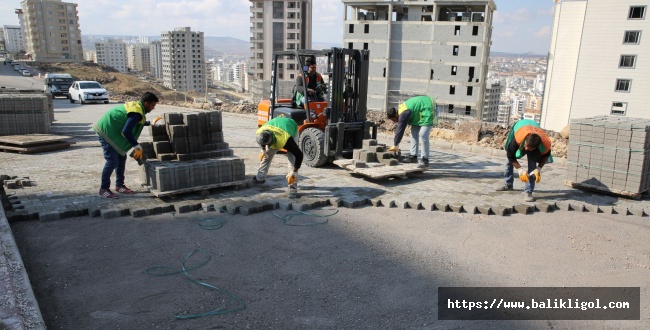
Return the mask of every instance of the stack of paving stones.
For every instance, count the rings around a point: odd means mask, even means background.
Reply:
[[[393,153],[387,151],[386,145],[382,144],[377,144],[377,141],[373,139],[364,139],[363,142],[362,149],[357,149],[353,150],[352,162],[355,168],[362,168],[367,167],[368,163],[378,163],[382,165],[393,166],[398,165],[398,161],[394,157]]]
[[[0,136],[11,135],[34,134],[48,134],[50,131],[50,124],[53,119],[52,100],[46,94],[26,93],[6,93],[0,93]]]
[[[644,192],[650,190],[650,120],[646,119],[609,116],[600,116],[588,118],[572,120],[570,126],[569,150],[567,164],[566,180],[580,186],[627,195],[635,196]]]
[[[241,182],[245,177],[245,167],[243,159],[235,156],[223,137],[221,111],[209,112],[167,113],[164,116],[164,125],[150,126],[150,133],[154,142],[141,144],[143,148],[143,154],[146,159],[141,172],[141,181],[152,189],[159,193],[190,189],[196,187],[203,189],[207,186]]]

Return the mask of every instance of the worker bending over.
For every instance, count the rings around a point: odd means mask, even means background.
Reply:
[[[532,195],[536,184],[541,181],[541,169],[547,163],[552,163],[551,148],[551,141],[547,134],[540,127],[538,123],[532,120],[523,119],[516,122],[510,131],[504,147],[507,154],[507,161],[505,167],[504,184],[496,189],[499,191],[508,191],[513,189],[513,168],[518,170],[518,174],[521,181],[525,182],[524,197],[524,201],[531,202],[535,200]],[[527,169],[521,166],[518,160],[524,156],[526,154],[528,163]]]
[[[279,149],[286,149],[289,163],[289,172],[286,177],[289,188],[289,197],[296,197],[297,193],[297,173],[302,163],[303,158],[303,154],[298,145],[298,124],[292,119],[284,117],[278,117],[272,119],[264,124],[256,131],[257,141],[262,150],[259,157],[260,161],[260,166],[256,175],[252,180],[256,183],[264,183],[267,174],[273,158]]]
[[[417,96],[409,99],[398,106],[398,109],[392,108],[387,109],[387,118],[398,124],[395,132],[393,147],[389,148],[389,151],[397,153],[399,150],[399,145],[405,132],[407,125],[411,125],[410,148],[410,155],[405,162],[411,162],[418,161],[417,168],[426,168],[429,163],[430,144],[429,137],[432,127],[437,124],[437,116],[435,100],[428,96]],[[420,140],[423,148],[419,148],[420,144]]]

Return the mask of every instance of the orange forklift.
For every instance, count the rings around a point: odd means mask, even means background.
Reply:
[[[332,48],[323,50],[303,50],[281,51],[273,52],[270,99],[261,101],[258,106],[258,127],[276,117],[290,117],[298,123],[299,139],[299,146],[304,155],[303,162],[309,166],[318,167],[341,158],[352,158],[353,150],[362,148],[364,139],[377,139],[377,124],[367,121],[367,112],[366,101],[368,81],[369,51],[363,50]],[[308,70],[307,61],[325,63],[326,70],[320,73],[323,77],[324,84],[317,91],[325,96],[323,102],[306,96],[298,103],[295,95],[308,95],[304,71]],[[286,78],[292,66],[278,67],[287,62],[295,60],[297,67],[296,71],[303,84],[294,84],[293,88],[281,88],[283,83],[285,87],[296,82],[280,81],[278,75],[279,71]]]

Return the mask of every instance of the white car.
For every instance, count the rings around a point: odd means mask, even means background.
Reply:
[[[29,70],[24,69],[19,72],[24,76],[32,76],[32,75]]]
[[[104,88],[96,81],[75,81],[69,89],[69,99],[72,104],[78,101],[82,104],[89,102],[100,102],[109,103],[109,92]]]

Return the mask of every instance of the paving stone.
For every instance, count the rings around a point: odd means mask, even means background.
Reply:
[[[176,211],[181,214],[186,213],[188,213],[201,209],[201,204],[176,204],[175,207]]]
[[[444,202],[436,202],[434,203],[436,210],[438,210],[443,212],[447,212],[451,211],[451,209],[448,203]]]
[[[39,217],[40,221],[48,221],[59,220],[60,218],[60,213],[57,211],[45,211],[47,212],[43,212],[39,213]]]
[[[474,214],[481,213],[478,211],[478,207],[477,205],[469,204],[463,204],[463,209],[466,213],[470,214]]]
[[[562,211],[574,211],[576,210],[574,206],[571,202],[567,201],[557,201],[556,204],[557,208]]]
[[[380,207],[384,206],[381,199],[377,198],[371,198],[369,201],[372,206],[376,207]]]
[[[109,209],[104,209],[100,210],[100,215],[102,219],[107,219],[116,218],[121,216],[121,213],[119,209],[113,208],[107,208]]]
[[[149,215],[149,209],[141,208],[137,208],[135,209],[131,209],[131,215],[133,218],[137,218],[144,217]]]
[[[351,208],[361,207],[362,206],[367,205],[368,201],[366,198],[358,198],[360,199],[350,200],[343,200],[342,203],[344,207]]]
[[[521,214],[530,214],[534,213],[535,209],[535,206],[530,204],[516,204],[518,205],[514,205],[513,207],[515,211]]]
[[[263,209],[261,204],[257,202],[250,202],[252,203],[245,204],[239,207],[239,213],[243,215],[248,215],[261,212]]]
[[[294,203],[287,201],[279,201],[278,204],[278,208],[282,210],[287,211],[292,209],[292,204]]]
[[[458,213],[463,212],[464,208],[463,209],[463,204],[459,203],[453,203],[448,205],[450,210],[453,212],[457,212]]]
[[[648,214],[646,214],[642,208],[636,207],[631,207],[627,209],[629,215],[637,216],[639,217],[648,216]]]
[[[542,203],[536,203],[535,206],[537,210],[541,212],[548,213],[552,212],[556,210],[556,207],[554,203],[553,204],[541,202]]]
[[[407,204],[408,208],[409,208],[417,210],[423,210],[425,209],[422,203],[420,202],[408,201]]]
[[[490,215],[492,211],[491,210],[491,206],[487,205],[480,205],[476,207],[478,212],[481,214],[486,215]]]
[[[201,209],[206,212],[209,212],[216,211],[214,204],[215,203],[208,202],[204,202],[202,203],[201,204]]]
[[[588,204],[583,204],[584,210],[591,213],[601,213],[600,207],[598,205],[590,204],[586,203]]]
[[[292,204],[292,208],[293,210],[302,211],[306,211],[311,209],[311,205],[310,203],[295,202]]]
[[[233,215],[238,213],[240,205],[241,204],[233,202],[231,203],[226,204],[224,208],[221,209],[225,211],[225,212],[230,214]]]
[[[61,211],[60,212],[60,218],[63,219],[68,218],[79,217],[88,215],[88,209],[83,209],[79,208],[81,209],[68,209]]]

